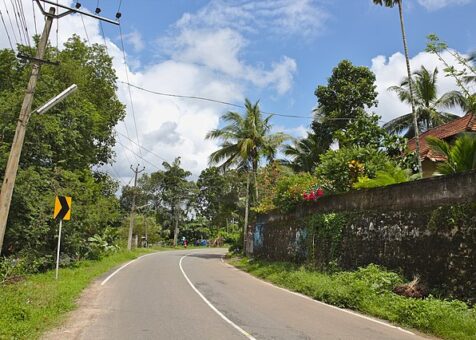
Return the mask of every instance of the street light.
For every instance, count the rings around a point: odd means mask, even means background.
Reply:
[[[45,113],[54,106],[65,99],[68,96],[77,90],[77,86],[78,85],[74,84],[69,87],[56,96],[51,99],[46,103],[39,108],[33,111],[32,113],[44,114]]]
[[[35,74],[32,74],[28,88],[31,92],[27,92],[24,101],[18,122],[7,163],[2,185],[0,192],[0,255],[2,249],[8,216],[20,158],[22,148],[26,130],[26,125],[32,113],[36,112],[42,114],[46,112],[76,90],[77,86],[74,84],[50,100],[45,104],[31,113],[31,102],[33,99],[34,87],[35,89],[38,70],[38,67]],[[30,88],[33,82],[33,92]],[[42,43],[46,46],[46,41]],[[39,57],[43,57],[41,53]],[[54,14],[54,7],[52,11]]]

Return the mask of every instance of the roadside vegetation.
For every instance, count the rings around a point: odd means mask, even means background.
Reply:
[[[106,166],[114,163],[116,142],[123,146],[115,127],[126,117],[126,109],[117,96],[117,75],[107,49],[99,44],[90,45],[74,34],[61,48],[48,45],[45,59],[59,61],[59,66],[43,64],[33,104],[34,109],[72,84],[77,84],[78,91],[43,115],[33,114],[29,122],[0,258],[0,337],[36,337],[45,329],[56,323],[64,312],[72,309],[79,293],[93,278],[117,264],[138,255],[154,245],[173,246],[187,241],[189,245],[231,245],[234,250],[243,252],[247,228],[258,215],[273,211],[287,213],[322,196],[416,180],[420,177],[417,154],[407,151],[407,139],[458,117],[449,111],[476,112],[476,58],[459,54],[434,35],[428,36],[427,51],[436,55],[445,66],[442,70],[422,66],[412,73],[406,52],[407,70],[400,83],[388,89],[408,105],[408,114],[381,125],[381,117],[372,111],[379,105],[375,74],[368,67],[355,65],[349,60],[342,60],[332,69],[326,82],[316,86],[314,115],[303,138],[293,138],[276,130],[272,123],[273,115],[261,111],[258,98],[246,99],[241,112],[223,112],[221,125],[203,137],[217,142],[217,150],[209,156],[209,166],[194,178],[189,170],[184,168],[180,155],[156,165],[157,171],[142,173],[135,186],[121,182]],[[285,264],[269,264],[242,260],[238,265],[261,277],[331,303],[357,310],[448,338],[464,338],[475,333],[474,310],[459,302],[403,299],[390,292],[390,286],[401,278],[372,266],[355,273],[321,274]],[[0,183],[3,178],[31,65],[16,56],[16,52],[34,56],[35,47],[18,45],[18,50],[0,49]],[[449,174],[476,169],[476,139],[473,135],[459,136],[455,141],[427,140],[433,152],[442,158],[437,174]],[[52,219],[54,195],[73,196],[72,217],[63,228],[60,262],[60,281],[54,281],[51,271],[55,265],[58,223]],[[455,80],[458,90],[438,94],[438,80],[442,72]],[[133,205],[136,209],[133,225],[134,252],[124,252]],[[402,2],[397,0],[373,0],[374,4],[398,8],[403,23]],[[333,240],[340,236],[335,229],[327,229],[325,236]],[[449,51],[458,64],[452,65],[442,57]]]
[[[60,324],[65,318],[68,312],[74,309],[81,292],[97,277],[122,263],[136,258],[140,255],[156,251],[152,249],[139,248],[131,252],[127,251],[121,251],[105,257],[100,260],[86,260],[77,262],[74,266],[60,269],[58,281],[56,280],[54,270],[50,270],[43,273],[17,277],[17,282],[1,285],[0,291],[0,339],[36,339],[44,332]],[[166,250],[171,248],[160,248],[160,250]]]
[[[403,278],[397,274],[375,265],[370,265],[352,272],[340,271],[329,273],[320,272],[301,266],[294,265],[289,263],[260,261],[234,257],[229,261],[235,266],[253,275],[280,286],[332,305],[357,311],[383,319],[404,327],[413,328],[423,332],[447,339],[474,339],[476,335],[476,309],[460,301],[442,300],[430,296],[424,299],[404,297],[393,292],[395,288],[404,284]]]

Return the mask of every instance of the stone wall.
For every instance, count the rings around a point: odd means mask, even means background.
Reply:
[[[463,174],[432,178],[381,188],[356,191],[344,194],[324,197],[317,202],[305,203],[293,213],[285,214],[274,213],[257,217],[256,223],[249,234],[254,256],[271,260],[291,261],[299,263],[309,263],[321,268],[336,266],[346,269],[351,269],[371,263],[375,263],[400,272],[410,279],[418,274],[431,288],[447,296],[455,296],[476,301],[476,171]]]

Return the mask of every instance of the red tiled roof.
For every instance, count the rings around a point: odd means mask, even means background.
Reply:
[[[476,132],[476,114],[470,113],[462,117],[437,127],[429,130],[423,133],[419,136],[420,144],[420,156],[423,158],[427,157],[436,160],[442,160],[435,155],[431,155],[431,151],[426,141],[426,137],[433,136],[441,139],[445,139],[463,132]],[[410,152],[414,151],[416,148],[416,140],[417,139],[413,138],[408,141],[408,148]]]

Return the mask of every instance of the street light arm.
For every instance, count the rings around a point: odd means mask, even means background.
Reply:
[[[56,96],[51,99],[43,105],[32,112],[33,113],[43,114],[45,113],[57,104],[64,100],[64,99],[77,90],[77,86],[78,85],[74,84],[69,87]]]

